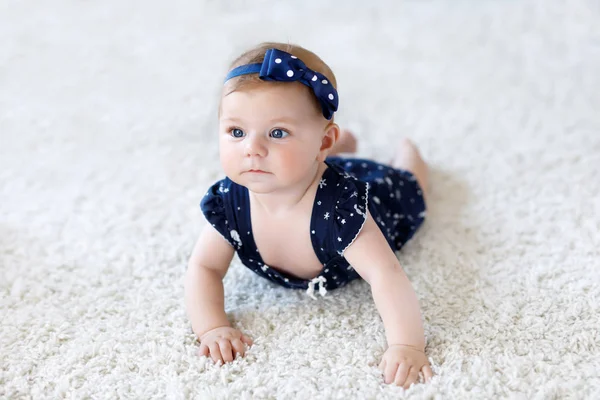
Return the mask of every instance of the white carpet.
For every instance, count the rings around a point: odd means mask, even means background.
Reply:
[[[262,40],[291,41],[315,50],[337,73],[341,98],[338,122],[356,129],[361,141],[359,155],[386,161],[397,138],[406,134],[417,142],[433,169],[430,214],[424,227],[399,256],[421,299],[430,356],[438,374],[432,384],[415,386],[403,394],[410,398],[578,398],[600,399],[600,49],[600,7],[593,1],[384,2],[303,0],[301,8],[277,1],[67,1],[43,2],[0,0],[0,398],[170,398],[255,398],[382,399],[402,397],[403,390],[385,384],[376,367],[385,348],[384,330],[366,282],[356,282],[319,300],[265,282],[235,261],[226,278],[226,309],[233,322],[257,342],[245,358],[220,368],[196,357],[197,345],[184,311],[183,278],[189,253],[204,221],[197,205],[209,184],[221,177],[215,137],[217,93],[228,62],[241,50]]]

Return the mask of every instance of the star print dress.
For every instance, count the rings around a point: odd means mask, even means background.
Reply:
[[[319,286],[319,292],[323,297],[327,291],[343,286],[349,282],[360,277],[344,257],[344,252],[353,242],[363,227],[368,209],[393,251],[398,251],[414,234],[425,218],[425,205],[421,188],[412,172],[396,169],[367,159],[328,157],[325,162],[328,167],[324,172],[315,196],[310,225],[310,235],[313,248],[323,267],[318,276],[310,280],[301,279],[269,267],[262,260],[252,234],[248,189],[235,183],[228,178],[219,181],[210,187],[200,203],[201,209],[207,220],[235,250],[243,264],[260,276],[284,287],[306,290],[312,298],[315,286]]]

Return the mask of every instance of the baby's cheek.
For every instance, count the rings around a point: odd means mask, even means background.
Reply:
[[[236,160],[236,156],[228,146],[221,146],[219,152],[221,166],[226,173],[227,174],[234,172],[235,166],[239,164],[239,160]]]
[[[297,181],[303,179],[307,173],[309,173],[312,163],[310,154],[307,154],[300,151],[288,154],[281,159],[282,171],[284,171],[288,181]]]
[[[306,164],[306,157],[302,155],[300,151],[290,151],[280,155],[280,164],[283,170],[289,172],[287,173],[294,174],[299,173],[302,168],[304,162]]]

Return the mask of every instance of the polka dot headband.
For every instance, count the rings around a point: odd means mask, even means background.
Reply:
[[[225,82],[235,77],[248,74],[259,73],[259,78],[266,81],[273,81],[290,82],[297,81],[311,88],[320,103],[324,117],[329,120],[332,118],[333,114],[338,108],[338,95],[336,90],[324,75],[310,69],[298,58],[286,52],[276,49],[269,49],[266,53],[263,63],[248,64],[237,67],[230,71],[225,78]]]

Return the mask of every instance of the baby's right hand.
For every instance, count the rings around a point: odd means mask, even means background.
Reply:
[[[222,363],[234,361],[237,352],[243,357],[245,354],[245,343],[250,347],[253,343],[252,339],[248,337],[238,330],[227,326],[215,328],[205,333],[200,337],[200,343],[199,356],[210,356],[216,364],[220,359]]]

